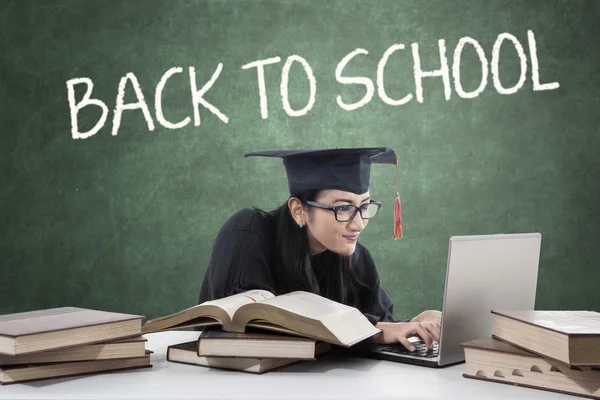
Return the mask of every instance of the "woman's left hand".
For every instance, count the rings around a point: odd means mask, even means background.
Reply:
[[[440,324],[441,324],[441,318],[442,314],[440,311],[434,310],[427,310],[422,312],[413,318],[412,317],[411,322],[436,322]]]

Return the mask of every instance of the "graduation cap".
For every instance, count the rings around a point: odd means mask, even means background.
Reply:
[[[258,156],[267,157],[281,157],[286,170],[290,194],[294,195],[310,189],[335,189],[360,194],[364,193],[370,189],[370,174],[371,164],[375,163],[396,165],[396,193],[394,205],[394,226],[393,239],[402,237],[401,203],[398,188],[398,162],[396,153],[388,147],[374,147],[370,148],[342,148],[258,151],[245,154],[244,157]]]

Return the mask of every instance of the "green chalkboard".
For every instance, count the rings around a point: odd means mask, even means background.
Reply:
[[[274,208],[288,199],[287,183],[280,159],[244,159],[245,152],[265,149],[370,146],[390,146],[398,152],[405,238],[392,240],[392,206],[397,184],[393,166],[377,165],[372,168],[372,196],[385,204],[381,214],[360,236],[375,258],[384,284],[396,304],[396,317],[404,317],[427,308],[441,308],[449,237],[453,235],[523,232],[543,233],[536,307],[599,309],[600,209],[600,100],[599,2],[595,1],[267,1],[202,1],[14,0],[0,4],[0,111],[2,143],[0,150],[0,313],[66,305],[134,312],[153,318],[195,304],[216,231],[230,215],[242,207]]]

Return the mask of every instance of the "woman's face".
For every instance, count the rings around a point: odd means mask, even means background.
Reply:
[[[327,249],[341,255],[352,255],[355,250],[357,241],[360,234],[367,224],[369,220],[363,220],[358,211],[354,218],[346,222],[338,222],[333,211],[309,206],[309,215],[307,224],[309,247],[311,254],[317,254]],[[358,207],[370,201],[370,192],[359,195],[349,192],[337,190],[323,190],[315,201],[321,204],[329,206],[344,206],[353,205]],[[343,213],[354,212],[354,208],[339,210],[339,216]]]

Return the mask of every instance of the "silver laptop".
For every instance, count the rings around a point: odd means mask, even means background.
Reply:
[[[534,310],[541,243],[541,233],[510,234],[455,236],[450,238],[448,255],[440,337],[440,342],[435,344],[433,349],[427,349],[423,341],[418,338],[409,339],[417,346],[416,352],[410,352],[400,344],[388,345],[370,345],[366,355],[374,358],[433,367],[442,367],[464,361],[464,350],[459,344],[472,340],[491,336],[492,330],[491,309],[517,309]]]

